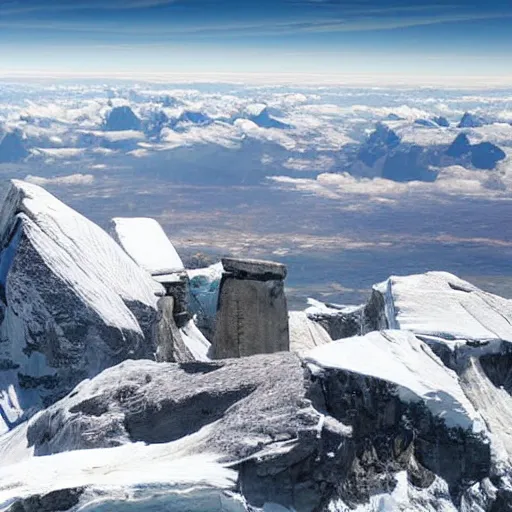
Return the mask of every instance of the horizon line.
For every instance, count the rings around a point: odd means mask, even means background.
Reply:
[[[377,87],[382,86],[411,86],[453,88],[475,88],[506,87],[512,86],[512,75],[430,75],[404,74],[400,75],[375,73],[371,74],[287,72],[250,72],[139,72],[123,71],[106,73],[101,71],[95,72],[57,71],[52,70],[4,70],[0,79],[0,83],[14,79],[36,80],[41,79],[46,80],[51,79],[62,80],[85,79],[109,80],[174,83],[228,83],[244,85],[292,85],[298,88],[302,85],[357,86]]]

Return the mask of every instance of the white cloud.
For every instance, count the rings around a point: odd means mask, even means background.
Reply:
[[[241,138],[235,127],[226,123],[216,122],[206,126],[192,126],[184,132],[176,132],[169,128],[163,128],[161,135],[161,144],[155,145],[155,149],[171,149],[183,146],[190,146],[196,144],[216,144],[228,148],[235,148],[240,146]]]
[[[334,199],[342,199],[348,196],[362,196],[377,199],[394,199],[405,195],[421,197],[438,194],[494,198],[503,196],[510,197],[512,192],[512,167],[502,169],[501,174],[496,172],[468,170],[460,166],[453,166],[442,169],[436,182],[431,183],[415,181],[405,183],[393,181],[381,178],[357,178],[346,173],[339,174],[327,173],[320,174],[316,179],[298,179],[282,176],[271,178],[276,184],[294,189],[300,192],[314,194]]]
[[[30,175],[26,176],[25,180],[31,183],[42,186],[49,185],[68,185],[72,186],[77,185],[91,185],[95,180],[94,176],[90,174],[75,174],[64,176],[56,176],[47,178],[43,177]]]
[[[282,165],[286,168],[297,171],[326,171],[330,170],[334,167],[335,163],[334,158],[327,156],[323,155],[313,159],[301,158],[290,158]]]
[[[282,130],[273,128],[261,128],[251,121],[244,119],[237,119],[234,124],[241,134],[258,140],[277,144],[289,150],[293,150],[297,144],[294,139]]]

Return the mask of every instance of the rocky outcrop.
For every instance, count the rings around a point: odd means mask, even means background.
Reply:
[[[107,131],[125,131],[130,130],[139,131],[142,127],[142,122],[140,120],[129,106],[119,106],[114,108],[108,112],[105,120],[104,129]]]
[[[442,116],[437,116],[439,117],[434,117],[433,120],[438,126],[443,127],[449,127],[450,125],[450,123],[446,117]]]
[[[28,443],[37,456],[57,454],[71,450],[105,449],[97,453],[98,465],[104,456],[109,460],[125,447],[131,452],[130,464],[136,467],[147,463],[140,450],[151,451],[176,458],[212,453],[238,473],[237,490],[252,508],[272,503],[300,512],[321,511],[363,506],[378,496],[384,496],[392,511],[396,499],[407,500],[400,506],[405,510],[416,510],[420,503],[434,510],[462,510],[461,503],[470,499],[476,485],[484,487],[492,471],[492,458],[486,430],[477,413],[464,395],[455,373],[445,367],[424,342],[405,332],[391,331],[345,340],[315,348],[303,362],[291,352],[203,363],[159,364],[148,361],[127,361],[80,385],[67,397],[30,420],[25,429],[24,438],[12,435],[7,444]],[[504,494],[482,492],[482,496],[492,504]],[[398,485],[410,488],[411,493],[398,491]]]
[[[114,218],[111,222],[111,233],[113,237],[131,258],[140,266],[152,275],[153,279],[164,287],[166,294],[174,299],[174,318],[179,328],[183,327],[190,318],[189,311],[189,280],[182,261],[176,250],[160,225],[154,218]]]
[[[495,168],[498,162],[506,158],[506,155],[504,151],[496,145],[489,142],[484,142],[473,145],[471,149],[471,163],[475,168],[480,169],[491,170]]]
[[[363,329],[365,306],[341,306],[334,304],[325,304],[310,298],[308,301],[310,305],[306,310],[307,317],[311,320],[321,325],[329,334],[333,340],[337,340],[362,334]]]
[[[23,141],[21,133],[17,131],[9,132],[4,135],[0,135],[0,163],[11,163],[18,162],[25,159],[29,154]]]
[[[477,128],[482,126],[486,123],[484,119],[471,113],[467,112],[462,116],[457,128]]]
[[[175,321],[175,304],[173,296],[167,296],[159,299],[158,304],[158,309],[159,317],[154,327],[155,331],[153,335],[157,349],[156,350],[156,360],[159,362],[182,362],[193,361],[196,359],[185,343],[178,327]]]
[[[378,123],[374,131],[370,134],[358,153],[358,159],[362,161],[365,165],[371,167],[381,158],[387,155],[392,150],[396,148],[400,143],[400,139],[396,133],[384,124]]]
[[[436,353],[446,366],[457,373],[462,390],[475,409],[479,411],[489,432],[491,461],[490,472],[492,483],[482,483],[477,492],[480,501],[486,495],[483,503],[470,495],[465,497],[469,507],[481,506],[483,510],[502,510],[498,500],[505,499],[509,508],[512,503],[509,498],[502,498],[508,486],[512,464],[512,438],[509,427],[512,407],[512,395],[509,380],[512,346],[512,302],[481,290],[471,284],[445,272],[430,272],[425,274],[401,277],[392,277],[375,287],[372,297],[365,311],[365,330],[387,327],[413,332],[427,344]],[[488,504],[488,495],[501,497]]]
[[[284,289],[284,279],[286,275],[286,266],[276,263],[257,260],[242,260],[225,257],[222,261],[224,272],[220,287],[215,334],[212,349],[214,358],[242,357],[262,353],[270,353],[289,350],[289,336],[287,304]]]
[[[15,180],[11,185],[0,213],[0,244],[2,248],[0,259],[1,320],[0,333],[0,432],[10,429],[39,407],[51,404],[69,392],[78,382],[128,358],[152,358],[155,351],[152,330],[157,315],[156,294],[163,292],[162,288],[131,260],[103,230],[37,186]]]
[[[459,158],[470,153],[471,151],[471,145],[468,137],[465,133],[461,133],[457,135],[457,136],[451,144],[446,151],[446,155],[455,158]]]

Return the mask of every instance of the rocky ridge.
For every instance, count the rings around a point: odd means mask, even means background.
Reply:
[[[453,511],[500,512],[512,509],[512,369],[512,301],[484,292],[451,274],[440,272],[390,278],[374,286],[367,304],[350,307],[312,301],[305,312],[287,312],[284,290],[285,267],[275,263],[225,258],[221,268],[188,272],[191,295],[204,313],[178,326],[174,296],[103,231],[37,187],[15,181],[3,206],[0,222],[3,305],[0,410],[5,429],[0,436],[0,510],[15,512],[99,510],[141,510],[318,511]],[[102,283],[110,283],[109,303],[125,313],[112,314],[92,291]],[[234,347],[246,346],[234,357],[209,360],[226,340]],[[244,310],[242,331],[232,328],[233,301]],[[198,325],[210,329],[212,345],[199,332]],[[86,270],[97,281],[86,281],[76,269]]]

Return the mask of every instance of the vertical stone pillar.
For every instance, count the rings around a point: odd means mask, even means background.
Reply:
[[[285,265],[267,261],[224,258],[222,262],[224,271],[220,286],[215,334],[212,350],[215,359],[244,357],[256,354],[289,351],[290,346],[287,303],[284,288],[284,282],[287,272]]]

